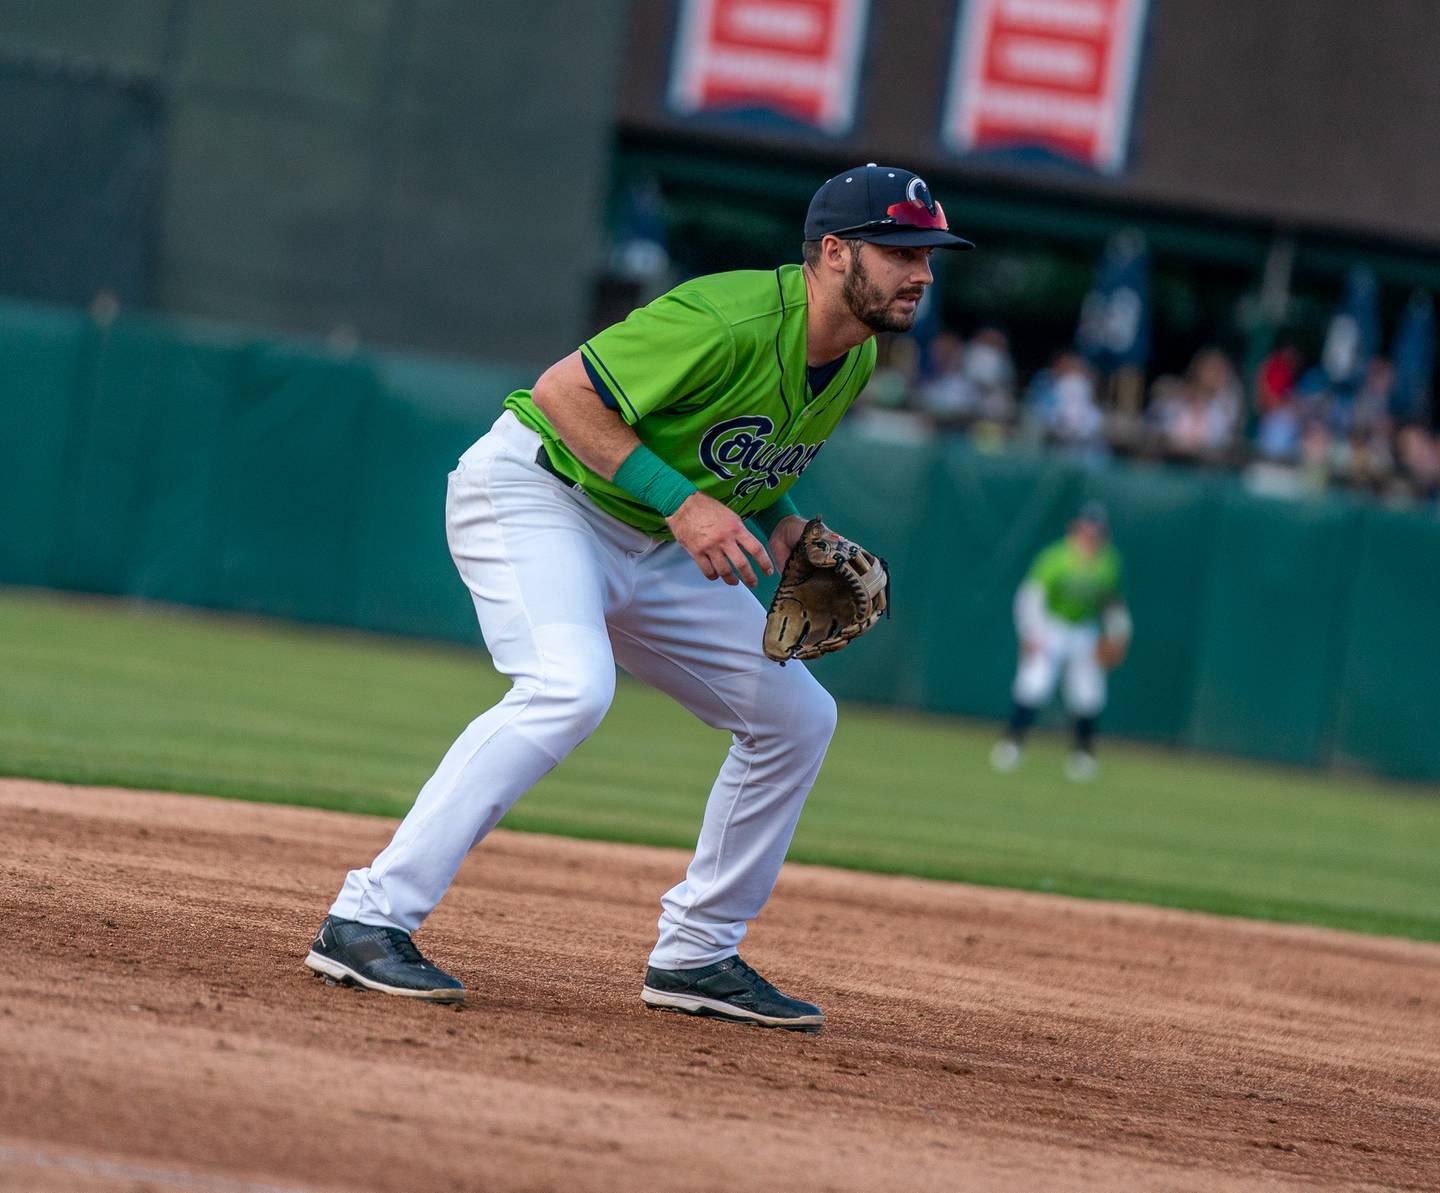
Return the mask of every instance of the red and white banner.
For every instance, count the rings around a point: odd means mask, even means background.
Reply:
[[[868,0],[684,0],[673,57],[669,96],[672,109],[682,114],[762,111],[807,124],[834,136],[848,132],[853,122],[858,72],[862,55]]]
[[[1149,0],[967,0],[958,23],[941,139],[956,152],[1039,147],[1103,172],[1118,173],[1126,163],[1144,23]]]

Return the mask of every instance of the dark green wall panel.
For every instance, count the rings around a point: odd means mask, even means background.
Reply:
[[[109,593],[126,593],[136,550],[153,491],[154,461],[170,434],[163,417],[167,371],[185,350],[172,333],[156,334],[146,324],[122,320],[109,325],[89,327],[79,342],[76,401],[66,460],[66,480],[53,582],[62,586]]]
[[[221,461],[220,502],[217,530],[223,544],[219,582],[219,604],[271,615],[342,624],[353,622],[360,528],[357,512],[365,479],[358,450],[379,389],[372,368],[363,362],[332,361],[295,349],[258,345],[248,349],[241,363],[241,384],[231,400]]]
[[[1219,511],[1219,529],[1207,565],[1204,620],[1198,633],[1193,712],[1186,734],[1187,743],[1205,749],[1311,764],[1326,761],[1353,573],[1354,544],[1360,513],[1353,504],[1318,500],[1299,503],[1247,495],[1236,490],[1228,494]]]
[[[216,529],[223,514],[223,463],[230,451],[232,404],[243,383],[244,348],[236,338],[195,336],[182,339],[153,327],[133,332],[126,339],[132,367],[153,395],[152,413],[159,433],[150,436],[144,463],[143,498],[123,582],[125,592],[149,598],[207,606],[224,605],[221,587],[222,548]],[[110,359],[112,373],[121,363],[113,353]]]
[[[1437,730],[1437,709],[1440,705],[1440,523],[1431,517],[1381,510],[1368,510],[1359,548],[1350,562],[1355,578],[1335,734],[1335,761],[1370,766],[1397,775],[1440,782],[1440,734]]]
[[[90,324],[81,314],[50,308],[0,307],[0,458],[0,577],[18,583],[42,585],[55,583],[54,566],[71,474],[67,458],[74,421],[74,406],[79,385],[80,344]]]

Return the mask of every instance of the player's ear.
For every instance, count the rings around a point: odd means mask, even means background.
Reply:
[[[832,235],[825,235],[822,240],[821,248],[822,252],[822,260],[829,266],[843,272],[848,268],[850,257],[850,249],[848,243],[839,237]]]

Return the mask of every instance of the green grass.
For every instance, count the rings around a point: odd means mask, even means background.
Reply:
[[[1440,793],[1433,789],[1253,765],[1109,742],[1098,782],[1079,788],[1060,777],[1061,741],[1040,737],[1017,775],[993,776],[986,763],[993,726],[851,705],[842,710],[839,733],[802,821],[791,858],[854,868],[1125,900],[1440,940]],[[81,783],[147,787],[399,816],[462,725],[500,696],[504,686],[483,654],[464,649],[19,590],[0,590],[0,773]],[[686,847],[693,844],[706,792],[728,743],[660,695],[638,684],[623,682],[610,715],[596,735],[511,812],[507,828]]]

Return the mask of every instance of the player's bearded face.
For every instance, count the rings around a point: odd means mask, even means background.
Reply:
[[[924,287],[906,278],[887,287],[866,270],[862,261],[863,242],[851,241],[850,265],[843,282],[842,295],[850,310],[861,323],[874,332],[905,332],[913,326]]]

